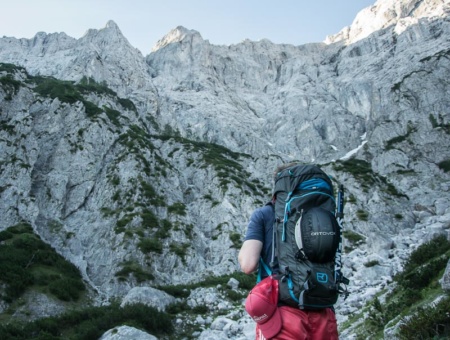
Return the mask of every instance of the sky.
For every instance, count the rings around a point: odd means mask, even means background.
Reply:
[[[74,38],[81,38],[88,29],[103,29],[109,20],[113,20],[118,26],[125,38],[144,55],[148,55],[154,45],[170,31],[180,25],[199,32],[204,39],[215,45],[229,45],[239,43],[246,39],[255,41],[266,39],[278,44],[284,43],[295,45],[324,41],[327,35],[338,33],[343,27],[350,26],[359,10],[374,4],[377,0],[13,0],[0,0],[0,37],[31,38],[38,32],[52,33],[63,32]]]

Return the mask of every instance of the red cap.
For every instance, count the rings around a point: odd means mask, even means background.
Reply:
[[[275,336],[281,330],[282,324],[281,316],[277,306],[278,302],[278,281],[269,276],[261,281],[251,290],[246,299],[245,308],[248,313],[259,326],[265,338],[269,339]]]

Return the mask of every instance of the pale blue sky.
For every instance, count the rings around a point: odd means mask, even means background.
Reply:
[[[149,54],[154,44],[172,29],[180,25],[197,31],[212,44],[221,45],[237,44],[245,39],[256,40],[266,38],[275,43],[284,43],[298,45],[313,42],[321,42],[329,35],[337,33],[344,27],[350,25],[358,12],[364,8],[374,4],[377,0],[0,0],[0,37],[32,38],[38,31],[47,33],[64,32],[73,38],[80,38],[89,28],[98,29],[104,28],[108,20],[116,22],[123,34],[133,46],[137,48],[145,55]]]

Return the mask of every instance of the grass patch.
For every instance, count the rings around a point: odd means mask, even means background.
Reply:
[[[347,240],[356,245],[363,243],[365,241],[365,237],[358,233],[354,232],[350,230],[347,230],[343,232],[343,237]]]
[[[138,244],[139,249],[145,254],[151,253],[152,252],[156,253],[161,254],[163,249],[163,246],[160,240],[156,238],[142,238]]]
[[[359,209],[359,210],[356,211],[356,216],[357,216],[359,220],[364,221],[368,221],[369,213],[367,211]]]
[[[404,142],[402,141],[407,141],[411,134],[417,131],[417,128],[412,126],[411,123],[408,123],[407,130],[407,132],[403,135],[398,136],[386,141],[385,145],[385,149],[388,150],[394,149],[395,145]]]
[[[119,325],[127,325],[132,326],[158,336],[169,335],[173,333],[174,329],[171,316],[165,312],[160,312],[155,308],[147,306],[143,304],[132,304],[122,307],[117,303],[107,306],[86,308],[80,311],[74,311],[68,312],[60,316],[42,318],[32,322],[26,323],[20,323],[16,322],[0,325],[0,339],[50,339],[93,340],[99,339],[104,332]]]
[[[177,202],[168,207],[168,212],[172,214],[175,214],[181,216],[186,216],[186,208],[185,204],[181,203],[182,202]]]
[[[0,281],[6,287],[0,298],[9,303],[20,297],[25,291],[33,286],[37,286],[45,292],[53,295],[57,298],[63,301],[77,301],[85,289],[80,272],[74,265],[66,260],[60,255],[50,246],[41,240],[33,231],[30,225],[25,223],[21,223],[0,232],[0,240],[3,241],[0,245],[0,262],[2,266]]]
[[[248,291],[253,288],[256,282],[256,274],[248,275],[241,272],[234,272],[236,273],[220,276],[212,276],[200,282],[191,284],[183,285],[159,286],[155,288],[164,291],[173,296],[180,298],[185,298],[189,296],[191,290],[198,288],[216,287],[219,285],[226,286],[228,282],[231,278],[235,278],[240,283],[239,287],[243,289]]]
[[[435,306],[419,307],[411,318],[405,318],[400,326],[399,334],[401,339],[407,340],[412,339],[450,339],[450,297],[447,296],[440,301]]]
[[[170,251],[174,253],[181,258],[181,259],[184,264],[186,263],[185,258],[187,251],[189,247],[189,244],[183,243],[184,244],[172,243],[169,247]]]
[[[433,114],[429,114],[429,119],[433,128],[438,128],[443,130],[446,134],[450,134],[450,124],[444,122],[444,117],[440,114],[438,114],[437,119]]]
[[[230,239],[233,244],[233,248],[239,249],[241,247],[242,243],[241,238],[241,234],[237,233],[233,233],[229,234],[229,236]]]
[[[403,320],[404,324],[399,327],[399,334],[402,339],[426,339],[450,334],[450,317],[448,313],[449,307],[448,297],[435,307],[432,307],[428,304],[443,293],[438,280],[442,276],[450,256],[450,242],[443,236],[439,236],[419,246],[410,256],[404,265],[404,270],[393,277],[396,284],[392,291],[385,298],[385,302],[381,302],[377,297],[368,304],[368,318],[363,325],[357,332],[361,334],[359,338],[377,338],[383,331],[386,325]]]
[[[378,185],[380,188],[391,196],[402,197],[408,198],[407,196],[401,193],[396,189],[394,185],[389,182],[386,178],[378,174],[374,173],[372,169],[371,164],[364,160],[354,159],[350,159],[345,161],[338,161],[333,164],[334,171],[340,171],[350,173],[359,182],[360,186],[364,192],[368,193],[374,186]]]
[[[445,160],[438,163],[438,167],[445,172],[450,172],[450,158],[449,160]]]
[[[150,273],[144,270],[137,262],[132,261],[128,261],[122,264],[122,269],[118,271],[115,275],[120,281],[124,281],[128,280],[129,276],[133,275],[137,282],[140,283],[150,280],[154,280],[154,276]]]

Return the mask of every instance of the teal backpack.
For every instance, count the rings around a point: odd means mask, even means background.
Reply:
[[[297,307],[301,309],[318,309],[332,307],[337,301],[339,295],[348,295],[346,286],[350,281],[342,275],[342,233],[344,190],[342,185],[339,190],[337,203],[334,195],[333,184],[329,176],[316,165],[295,165],[279,172],[276,176],[273,193],[276,198],[274,205],[275,216],[271,268],[278,268],[273,274],[279,281],[279,301],[283,304]],[[272,273],[271,269],[266,264],[261,263],[267,272]]]

